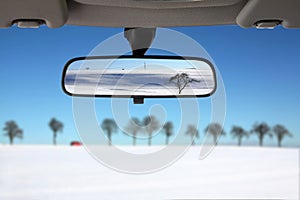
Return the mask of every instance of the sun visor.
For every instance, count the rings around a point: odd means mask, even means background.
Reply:
[[[300,28],[300,10],[299,12],[300,4],[300,0],[250,0],[244,7],[239,14],[236,19],[237,24],[244,28],[255,27],[258,22],[262,22],[279,21],[286,28]]]
[[[49,27],[54,28],[63,26],[67,20],[68,16],[68,12],[67,3],[65,0],[48,0],[50,1],[44,0],[11,0],[7,1],[0,1],[0,27],[9,27],[16,23],[17,23],[24,27],[29,26],[27,27],[32,27],[37,26],[41,24],[45,24]]]

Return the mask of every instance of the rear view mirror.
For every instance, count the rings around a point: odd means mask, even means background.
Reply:
[[[101,56],[99,57],[85,57],[72,59],[66,64],[63,72],[62,85],[65,92],[70,95],[77,96],[112,97],[152,98],[167,97],[203,97],[212,95],[216,89],[216,78],[215,71],[212,64],[207,60],[200,58],[193,57],[165,56],[145,56],[141,57],[123,56],[118,57],[114,56]]]

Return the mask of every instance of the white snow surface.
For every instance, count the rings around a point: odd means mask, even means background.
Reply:
[[[152,174],[138,175],[125,174],[114,171],[100,164],[82,147],[56,146],[0,146],[0,200],[7,200],[16,199],[41,200],[49,199],[62,200],[70,199],[74,200],[91,199],[126,199],[130,200],[139,199],[245,199],[299,199],[299,149],[288,149],[245,147],[217,147],[205,160],[198,160],[200,147],[191,147],[182,158],[168,168]],[[129,151],[140,150],[147,148],[159,148],[142,146],[128,147]]]

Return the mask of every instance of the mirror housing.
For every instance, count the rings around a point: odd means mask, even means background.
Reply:
[[[145,98],[181,98],[188,97],[190,98],[211,96],[215,91],[217,86],[216,75],[214,68],[211,62],[205,59],[196,57],[166,56],[148,56],[98,56],[74,58],[67,62],[64,68],[62,78],[62,87],[65,93],[72,96],[91,97],[107,97],[130,98],[134,98],[134,103],[142,104]]]

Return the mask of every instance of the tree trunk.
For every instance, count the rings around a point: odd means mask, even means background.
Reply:
[[[242,138],[240,136],[238,139],[238,146],[241,146]]]
[[[133,135],[133,146],[137,145],[136,144],[136,137],[137,136]]]
[[[194,137],[192,137],[192,141],[191,145],[195,146],[193,145],[195,145]]]
[[[148,132],[148,138],[149,136],[148,141],[148,146],[151,146],[152,142],[152,132]]]
[[[168,145],[169,143],[169,136],[166,136],[166,139],[165,144]]]
[[[149,137],[148,140],[148,146],[151,146],[151,137]]]
[[[263,145],[263,136],[260,136],[259,139],[259,144],[261,148]]]
[[[214,145],[217,146],[218,145],[217,140],[217,135],[213,135]]]
[[[10,145],[13,145],[13,139],[14,139],[12,135],[9,136]]]
[[[53,145],[56,145],[56,141],[57,133],[55,131],[53,134]]]
[[[108,145],[111,146],[111,134],[112,133],[108,132]]]
[[[278,139],[278,147],[281,148],[282,147],[282,143],[281,145],[282,142],[282,139]]]

